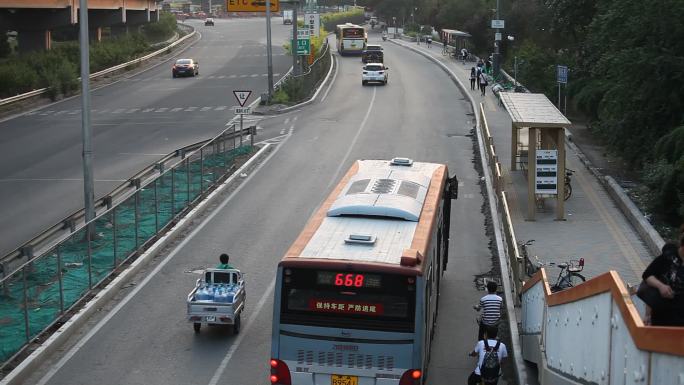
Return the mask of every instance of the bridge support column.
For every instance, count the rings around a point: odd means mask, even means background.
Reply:
[[[40,30],[36,31],[30,30],[21,30],[18,34],[18,50],[23,53],[27,52],[51,49],[51,30]]]
[[[90,41],[101,42],[102,40],[102,27],[98,27],[94,28],[90,28],[89,31],[89,37]]]

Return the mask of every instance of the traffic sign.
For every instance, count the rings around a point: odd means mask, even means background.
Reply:
[[[308,38],[304,39],[297,39],[297,55],[310,55],[311,50],[310,47],[310,40],[311,39]]]
[[[568,80],[568,67],[566,66],[558,65],[557,68],[557,81],[558,83],[567,84]]]
[[[251,107],[241,107],[235,106],[233,107],[235,115],[236,114],[251,114],[252,112],[252,111]]]
[[[266,0],[227,0],[227,8],[226,8],[228,12],[266,12]],[[279,0],[270,0],[271,12],[279,12]]]
[[[317,13],[308,13],[306,14],[305,15],[305,23],[308,27],[311,36],[318,36],[320,33],[320,15]]]
[[[248,91],[234,90],[233,93],[239,103],[241,107],[245,105],[246,102],[250,96],[252,92],[253,91]]]
[[[505,27],[505,21],[503,20],[491,20],[491,28],[498,29],[504,29]]]

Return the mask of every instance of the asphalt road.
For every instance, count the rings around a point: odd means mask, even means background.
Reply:
[[[329,93],[324,89],[324,100],[297,111],[261,122],[266,130],[290,133],[277,147],[270,158],[243,183],[241,188],[227,198],[224,205],[203,221],[166,255],[161,256],[91,322],[91,326],[34,374],[30,384],[204,384],[256,385],[267,383],[275,266],[310,216],[355,159],[387,159],[398,155],[422,161],[444,162],[461,180],[460,197],[453,205],[449,266],[443,281],[437,333],[433,347],[428,384],[464,383],[476,363],[465,354],[474,344],[476,333],[475,314],[471,307],[481,295],[473,284],[476,274],[486,273],[491,267],[478,175],[474,168],[470,107],[445,73],[423,57],[390,43],[385,43],[385,55],[390,74],[388,86],[362,86],[360,76],[361,65],[358,57],[337,58],[338,70]],[[240,335],[216,328],[203,328],[199,335],[185,319],[185,298],[198,276],[192,270],[214,265],[220,252],[229,252],[232,263],[246,272],[247,306]],[[379,35],[371,34],[370,41],[379,40]]]
[[[267,87],[266,26],[263,18],[215,20],[215,27],[207,27],[199,20],[188,20],[202,35],[202,39],[175,57],[192,57],[200,61],[200,76],[172,79],[170,61],[111,85],[92,91],[92,123],[96,198],[103,196],[141,169],[178,148],[216,135],[233,116],[232,106],[237,105],[232,90],[254,90],[248,103],[257,98]],[[0,227],[0,257],[83,206],[82,136],[81,131],[80,96],[28,112],[22,116],[0,122]],[[291,29],[278,18],[272,18],[272,29],[275,81],[285,74],[291,65],[290,56],[285,56],[282,45]]]

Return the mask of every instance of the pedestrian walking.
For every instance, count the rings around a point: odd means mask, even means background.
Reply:
[[[427,44],[427,47],[430,48],[431,46],[432,41],[432,37],[430,36],[428,36],[426,40]]]
[[[471,90],[475,90],[475,86],[477,79],[477,72],[476,67],[472,67],[471,69],[470,76],[470,82]]]
[[[488,84],[487,75],[483,72],[481,72],[479,76],[479,83],[481,92],[481,96],[485,96],[486,87]]]
[[[487,288],[488,294],[484,296],[480,299],[479,304],[474,306],[476,310],[481,311],[478,334],[478,340],[483,340],[485,332],[489,327],[498,328],[498,324],[499,324],[503,307],[503,298],[496,294],[498,286],[496,282],[490,280],[487,284]]]

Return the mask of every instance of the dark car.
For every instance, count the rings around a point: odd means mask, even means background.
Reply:
[[[192,59],[178,59],[175,63],[172,68],[172,76],[175,78],[182,75],[187,76],[194,76],[199,75],[199,64],[196,60]]]
[[[382,46],[369,44],[362,52],[362,63],[384,63],[384,55]]]

